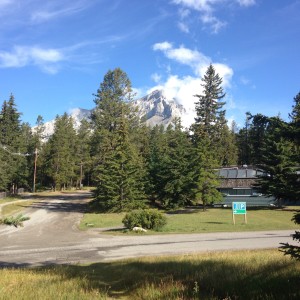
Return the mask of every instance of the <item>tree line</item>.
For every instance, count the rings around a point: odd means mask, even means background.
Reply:
[[[96,187],[94,203],[99,209],[107,211],[124,211],[156,204],[166,208],[173,208],[191,204],[202,203],[204,208],[207,204],[221,200],[222,196],[218,190],[217,168],[233,165],[256,165],[265,170],[268,175],[260,179],[259,188],[266,194],[274,195],[279,199],[299,199],[297,168],[300,164],[299,157],[299,106],[300,92],[294,99],[294,105],[290,114],[290,122],[285,122],[279,117],[269,117],[259,114],[253,115],[247,113],[244,128],[238,130],[235,123],[229,128],[226,117],[222,80],[211,64],[202,79],[202,92],[195,96],[196,117],[190,128],[184,130],[179,119],[175,119],[173,123],[166,128],[162,126],[149,127],[138,117],[136,108],[130,103],[134,96],[130,80],[125,72],[119,68],[107,71],[94,97],[95,106],[90,120],[83,120],[78,130],[75,130],[72,118],[66,114],[56,117],[53,135],[46,142],[43,137],[44,127],[43,117],[38,116],[35,131],[31,130],[29,124],[21,122],[21,114],[17,109],[13,94],[3,103],[0,115],[0,191],[13,191],[20,186],[28,190],[50,188],[56,190],[87,185]]]

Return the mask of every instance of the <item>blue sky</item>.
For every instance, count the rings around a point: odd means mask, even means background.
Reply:
[[[167,96],[173,97],[187,108],[188,114],[186,123],[193,121],[192,114],[195,99],[192,95],[201,93],[200,79],[208,64],[212,63],[223,79],[226,101],[227,118],[236,120],[239,125],[243,125],[246,112],[261,113],[270,116],[278,115],[287,120],[293,104],[293,98],[300,90],[300,0],[42,0],[0,0],[0,104],[9,99],[10,93],[14,94],[19,111],[23,113],[22,120],[34,125],[38,115],[42,115],[46,122],[77,107],[89,109],[94,107],[93,96],[107,71],[119,67],[127,73],[138,96],[143,96],[150,91],[157,88],[163,88]]]

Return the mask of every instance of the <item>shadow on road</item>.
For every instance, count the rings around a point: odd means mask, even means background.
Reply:
[[[31,198],[35,200],[35,202],[28,207],[36,209],[44,209],[49,211],[58,212],[77,212],[82,213],[86,212],[88,207],[88,203],[91,199],[92,193],[88,192],[80,193],[65,193],[50,195],[36,195]],[[42,200],[38,202],[37,200]],[[21,204],[18,205],[22,206]]]

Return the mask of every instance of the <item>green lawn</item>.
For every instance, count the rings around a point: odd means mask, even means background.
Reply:
[[[163,300],[168,299],[247,299],[300,299],[300,263],[285,256],[277,250],[260,250],[258,251],[240,251],[207,253],[166,257],[153,257],[123,260],[115,262],[97,263],[89,265],[60,266],[24,269],[0,269],[0,299],[14,300],[39,299],[68,299],[72,300],[97,299]]]
[[[213,232],[247,231],[266,230],[297,229],[297,225],[292,222],[291,219],[295,212],[291,210],[254,209],[247,211],[247,224],[244,223],[244,215],[235,215],[236,225],[233,225],[231,209],[211,208],[204,212],[201,210],[184,210],[176,212],[167,213],[167,225],[158,233],[190,233]],[[86,229],[90,227],[99,228],[104,228],[119,227],[123,226],[122,220],[125,215],[124,213],[120,214],[104,214],[86,213],[83,218],[80,225],[80,229]],[[123,233],[122,229],[118,230],[108,230],[109,233]]]

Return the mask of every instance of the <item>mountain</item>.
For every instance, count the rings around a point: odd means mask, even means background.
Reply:
[[[181,105],[176,103],[174,99],[167,99],[163,91],[161,90],[155,90],[149,94],[139,99],[133,101],[132,104],[137,107],[139,117],[146,122],[146,124],[152,127],[158,124],[158,125],[163,124],[166,128],[177,117],[183,118],[186,114],[185,108]],[[80,108],[76,108],[71,111],[69,115],[73,118],[74,122],[74,126],[77,130],[80,125],[82,119],[89,119],[93,110],[89,110]],[[45,128],[44,135],[46,139],[50,137],[54,133],[54,129],[55,120],[48,121],[44,124]]]
[[[151,93],[137,100],[133,101],[133,105],[138,108],[138,113],[141,119],[145,120],[146,124],[152,127],[153,126],[162,124],[166,127],[177,117],[182,117],[186,112],[183,106],[176,103],[174,99],[167,99],[165,96],[163,91],[156,90]]]

